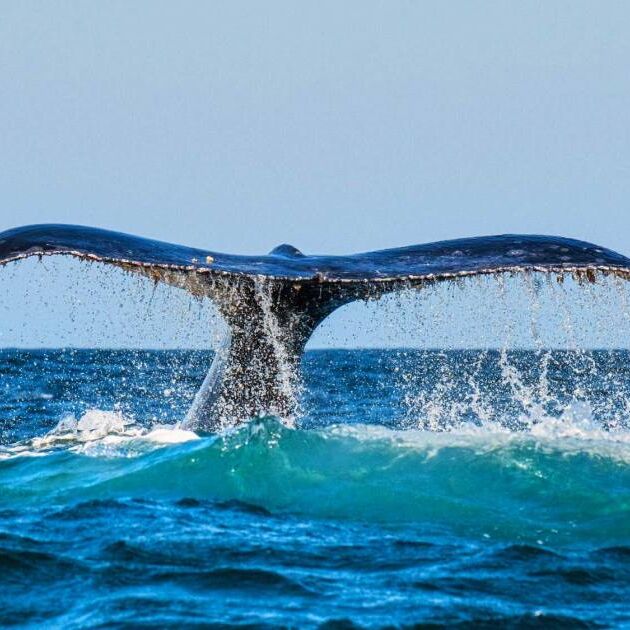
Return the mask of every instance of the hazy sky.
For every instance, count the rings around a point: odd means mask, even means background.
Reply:
[[[555,233],[592,240],[630,254],[630,3],[601,1],[435,2],[396,1],[178,2],[140,1],[56,2],[0,1],[0,228],[35,222],[67,222],[89,224],[230,252],[263,253],[285,240],[309,252],[351,252],[468,235],[510,232]]]
[[[89,224],[227,252],[264,253],[280,242],[291,242],[306,252],[353,252],[470,235],[511,232],[552,233],[591,240],[630,255],[630,3],[598,1],[431,2],[399,1],[238,2],[135,1],[65,2],[0,1],[0,229],[38,221]]]

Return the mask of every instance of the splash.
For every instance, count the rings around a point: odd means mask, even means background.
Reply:
[[[287,426],[295,426],[295,416],[300,414],[298,404],[300,383],[295,359],[291,355],[287,347],[286,332],[280,324],[273,307],[273,294],[268,282],[263,279],[257,279],[255,283],[255,294],[263,316],[263,329],[273,351],[272,359],[277,365],[276,371],[279,388],[282,394],[282,398],[288,401],[287,408],[291,411],[290,415],[284,415],[283,419]],[[272,414],[281,412],[281,410],[271,408],[267,411]],[[288,328],[292,328],[297,324],[291,321]]]
[[[593,274],[591,279],[532,272],[460,279],[451,282],[404,289],[384,296],[372,295],[355,322],[344,318],[345,307],[322,324],[313,341],[325,339],[326,329],[337,331],[331,345],[362,346],[367,338],[372,345],[399,346],[396,356],[381,360],[371,384],[384,399],[377,407],[384,414],[370,416],[370,422],[439,431],[464,424],[500,423],[513,430],[523,430],[545,418],[560,418],[570,405],[588,404],[594,421],[605,430],[627,427],[630,410],[625,355],[619,351],[627,346],[630,321],[626,283],[617,277]],[[154,283],[142,276],[128,276],[118,269],[51,258],[40,263],[32,260],[10,264],[3,305],[16,304],[0,330],[7,345],[22,345],[44,330],[47,338],[35,337],[34,345],[72,346],[61,359],[52,352],[10,358],[40,376],[25,400],[37,399],[58,410],[57,422],[65,411],[54,392],[67,371],[75,388],[79,417],[89,407],[131,409],[139,395],[156,402],[150,414],[133,412],[142,426],[184,420],[183,426],[192,429],[203,427],[200,411],[209,400],[221,402],[212,409],[224,429],[246,418],[237,409],[246,389],[255,413],[273,412],[289,425],[309,426],[315,416],[330,423],[314,409],[297,369],[297,351],[286,334],[299,328],[299,321],[280,321],[281,307],[277,286],[262,277],[253,282],[253,296],[262,317],[253,331],[265,341],[264,352],[249,356],[247,344],[242,343],[240,383],[228,377],[235,369],[234,341],[220,312],[207,300],[191,296],[174,287]],[[92,359],[128,363],[120,377],[112,380],[119,368],[102,380],[91,377],[102,367],[85,365],[77,347],[88,339],[134,350],[131,354]],[[213,348],[213,353],[170,354],[156,366],[157,355],[147,355],[138,345]],[[11,425],[24,421],[24,415],[3,419],[2,432],[10,436]],[[350,388],[337,397],[352,405],[356,395]],[[47,265],[47,274],[34,274],[34,265]],[[76,283],[90,288],[85,293],[69,290]],[[132,376],[135,370],[143,373],[145,382],[140,384]],[[269,379],[274,379],[270,396],[264,396]],[[243,293],[231,286],[231,300]],[[112,300],[111,285],[121,287]],[[473,352],[459,352],[459,348],[479,348]],[[87,389],[81,382],[92,379],[93,385]]]
[[[353,305],[337,315],[344,327],[359,332],[365,340],[382,331],[387,345],[403,345],[398,350],[389,352],[382,376],[388,383],[380,386],[383,396],[392,389],[400,391],[399,425],[433,431],[444,430],[466,423],[477,425],[498,423],[511,430],[522,431],[546,418],[560,419],[567,410],[584,405],[590,409],[593,420],[604,430],[629,427],[630,378],[626,353],[630,330],[626,286],[616,278],[595,276],[585,283],[581,279],[540,273],[530,273],[517,276],[506,275],[468,280],[426,288],[422,292],[405,291],[359,308]],[[328,328],[331,339],[325,340],[325,330],[314,340],[337,346],[362,345],[361,340],[335,335],[332,325]]]

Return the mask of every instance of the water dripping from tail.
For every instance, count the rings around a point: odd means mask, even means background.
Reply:
[[[625,283],[604,274],[594,274],[588,279],[534,272],[520,275],[505,274],[425,287],[420,293],[415,289],[384,297],[368,305],[364,319],[342,321],[344,327],[354,330],[367,328],[366,337],[382,328],[394,333],[386,340],[392,345],[402,344],[383,361],[383,378],[389,377],[389,389],[398,390],[400,412],[390,411],[386,423],[391,426],[449,432],[469,424],[480,426],[493,424],[510,431],[528,431],[547,421],[562,419],[568,426],[576,419],[595,423],[604,430],[629,427],[630,375],[626,350],[630,321],[625,292]],[[440,341],[437,348],[423,345],[425,337]],[[353,335],[348,346],[360,344]],[[387,388],[381,387],[383,398],[389,396]],[[457,290],[462,292],[463,302],[458,298]],[[457,307],[468,316],[463,319]]]

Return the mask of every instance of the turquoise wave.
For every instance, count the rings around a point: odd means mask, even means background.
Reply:
[[[85,500],[130,497],[157,499],[190,498],[223,501],[236,500],[258,505],[274,512],[387,524],[416,523],[428,529],[484,538],[517,540],[540,544],[569,545],[587,542],[599,545],[621,545],[630,543],[630,441],[627,434],[556,438],[488,430],[436,433],[416,431],[396,431],[371,426],[336,426],[318,430],[291,430],[272,418],[256,420],[227,435],[202,437],[180,444],[164,446],[140,436],[110,444],[102,441],[87,447],[29,453],[0,460],[0,508],[13,510],[43,505],[66,505]]]

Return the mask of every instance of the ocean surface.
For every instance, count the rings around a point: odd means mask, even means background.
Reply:
[[[625,351],[539,351],[312,350],[305,355],[301,412],[292,426],[274,417],[254,418],[238,429],[214,436],[179,425],[212,359],[211,353],[190,351],[0,350],[0,625],[58,628],[109,627],[456,627],[565,628],[630,626],[630,354]]]

